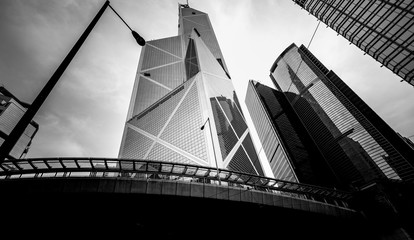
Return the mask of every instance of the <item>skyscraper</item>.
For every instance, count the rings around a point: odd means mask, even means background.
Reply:
[[[414,60],[412,52],[414,51],[414,2],[410,0],[392,1],[371,1],[359,0],[355,1],[333,0],[294,0],[294,2],[341,35],[382,64],[409,83],[414,86]]]
[[[263,146],[263,150],[266,155],[275,178],[291,181],[333,187],[340,187],[340,183],[336,178],[334,173],[318,150],[318,146],[314,142],[299,118],[283,93],[253,80],[249,80],[246,97],[246,104],[260,140]],[[317,119],[315,119],[315,123],[322,125]],[[289,95],[294,93],[285,93]]]
[[[21,101],[6,89],[2,85],[0,88],[0,145],[1,145],[16,125],[20,119],[24,114],[26,110],[30,105],[26,103]],[[11,151],[10,156],[16,159],[24,157],[27,153],[31,144],[31,142],[38,130],[39,126],[36,122],[32,121],[27,127],[24,132],[15,145]]]
[[[277,58],[272,67],[270,76],[277,90],[282,92],[292,107],[324,158],[339,180],[346,184],[358,185],[363,184],[377,178],[384,178],[410,181],[414,180],[414,152],[391,127],[387,124],[333,72],[329,70],[303,45],[298,48],[295,44],[292,44]]]
[[[238,101],[226,64],[207,14],[192,8],[187,5],[179,4],[179,22],[178,36],[149,41],[142,50],[119,154],[119,158],[131,158],[178,162],[224,168],[263,175],[263,171]]]

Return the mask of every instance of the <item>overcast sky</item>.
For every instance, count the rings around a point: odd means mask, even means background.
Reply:
[[[26,157],[53,157],[57,156],[90,157],[117,157],[141,49],[135,42],[127,28],[115,14],[108,8],[34,119],[41,126]],[[24,102],[31,103],[103,4],[105,0],[0,0],[0,83]],[[318,21],[290,0],[203,0],[189,0],[190,7],[208,13],[221,48],[245,115],[249,115],[244,103],[248,80],[253,79],[270,86],[269,69],[281,52],[292,43],[308,45]],[[414,135],[414,88],[387,69],[353,45],[321,23],[309,48],[320,61],[339,76],[396,131],[407,137]],[[178,35],[178,5],[176,0],[112,0],[111,4],[132,28],[148,40]],[[259,142],[255,142],[257,150],[262,154]],[[249,127],[254,127],[247,116]],[[257,139],[254,130],[253,137]]]

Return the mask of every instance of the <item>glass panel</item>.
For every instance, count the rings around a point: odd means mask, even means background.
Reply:
[[[240,146],[237,150],[233,157],[230,161],[228,167],[230,170],[243,172],[246,173],[253,174],[257,175],[258,174],[253,167],[253,166],[246,154],[243,148]],[[245,176],[241,176],[244,180],[248,178]]]
[[[176,62],[180,60],[181,59],[175,56],[164,52],[151,46],[151,42],[148,42],[145,47],[144,53],[141,70],[143,70],[152,68],[171,63]]]
[[[181,36],[174,36],[176,37],[172,37],[154,40],[153,41],[149,41],[146,43],[155,46],[164,50],[181,58],[182,57],[181,40]]]
[[[179,107],[171,119],[161,136],[162,139],[199,158],[207,162],[207,152],[204,134],[200,129],[203,123],[198,93],[197,84],[193,84],[191,89],[190,89]]]
[[[189,39],[189,41],[186,55],[185,59],[185,63],[186,73],[187,79],[189,79],[196,75],[199,71],[197,56],[195,47],[193,39]]]
[[[153,141],[149,138],[128,127],[127,126],[125,140],[122,151],[121,150],[120,158],[141,159],[143,158],[150,147]]]
[[[237,137],[226,118],[219,105],[215,98],[211,98],[210,100],[213,112],[214,120],[217,132],[217,136],[219,141],[221,153],[224,160],[233,148],[239,139]]]
[[[260,161],[258,157],[252,140],[250,136],[250,134],[248,134],[245,138],[242,144],[244,147],[254,165],[255,168],[259,174],[259,175],[264,176],[264,174]]]
[[[186,164],[197,164],[184,156],[164,146],[159,143],[156,143],[149,154],[147,159],[154,160],[169,162],[174,162]],[[180,166],[176,166],[177,169]]]
[[[177,63],[176,63],[149,70],[141,72],[143,75],[171,89],[175,88],[181,84],[186,80],[186,76],[184,70],[184,66],[183,62],[179,62]]]
[[[135,116],[153,104],[164,96],[170,91],[158,85],[143,77],[140,77],[135,101],[134,102],[134,107],[133,116]]]
[[[243,135],[247,128],[247,126],[243,119],[234,102],[230,99],[228,99],[224,97],[217,97],[216,99],[220,104],[227,118],[237,134],[239,138]]]
[[[163,98],[139,115],[130,120],[129,123],[155,136],[159,136],[158,135],[167,122],[167,121],[183,96],[185,91],[183,86],[171,92]],[[142,136],[143,140],[150,141],[145,137]]]

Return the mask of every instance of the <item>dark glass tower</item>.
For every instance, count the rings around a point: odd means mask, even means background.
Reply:
[[[414,181],[414,151],[364,102],[332,71],[328,70],[320,61],[302,45],[298,48],[294,43],[280,55],[271,68],[271,78],[278,91],[282,92],[297,115],[328,165],[343,184],[361,185],[374,179],[381,178],[410,181]]]
[[[287,96],[293,98],[299,96],[292,93],[283,93],[257,82],[249,81],[246,97],[246,104],[248,108],[259,137],[275,178],[286,180],[332,187],[339,187],[340,184],[333,172],[318,150],[317,146],[313,141],[295,111],[289,103]],[[315,124],[324,125],[315,120]]]
[[[149,41],[142,50],[119,155],[120,158],[145,159],[203,165],[234,170],[263,175],[263,171],[238,102],[235,91],[217,40],[207,14],[179,3],[179,21],[178,36]]]
[[[293,0],[297,4],[348,40],[399,76],[412,85],[414,85],[414,58],[412,53],[414,49],[414,1],[410,0],[390,1],[376,1],[358,0],[354,1],[334,0]]]

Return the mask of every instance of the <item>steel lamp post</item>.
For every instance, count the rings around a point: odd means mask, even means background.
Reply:
[[[219,170],[216,156],[215,151],[214,143],[211,128],[209,117],[208,117],[206,121],[202,126],[200,129],[202,130],[204,129],[207,122],[208,122],[209,126],[209,127],[212,143],[214,156],[217,172],[217,176],[219,183],[220,186],[221,184],[221,180],[219,174]]]
[[[0,165],[7,158],[12,158],[9,155],[11,151],[27,127],[54,87],[86,39],[108,6],[112,9],[115,13],[125,24],[131,31],[132,35],[140,46],[145,46],[145,40],[136,32],[132,30],[129,26],[115,10],[110,5],[109,0],[107,0],[104,4],[75,44],[59,66],[46,84],[37,96],[33,102],[16,125],[0,147]]]

